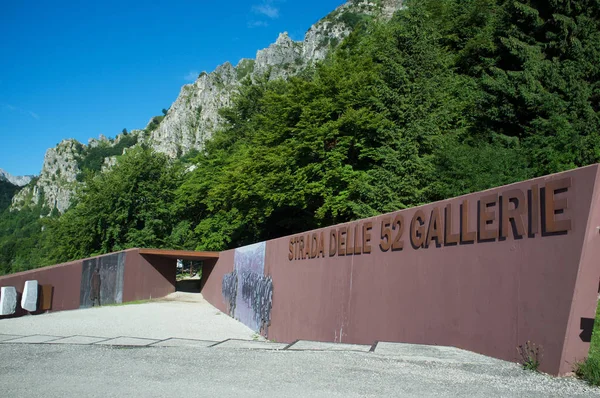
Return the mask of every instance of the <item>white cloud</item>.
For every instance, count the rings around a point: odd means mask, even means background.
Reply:
[[[27,115],[39,121],[40,117],[37,113],[36,113],[30,110],[26,110],[10,104],[2,104],[2,109],[6,111],[12,112],[16,112],[23,115]]]
[[[199,72],[192,70],[193,71],[189,71],[184,77],[185,80],[188,81],[192,82],[196,81],[199,75]]]
[[[259,21],[253,20],[248,22],[248,27],[250,28],[267,27],[268,25],[268,23],[264,21]]]
[[[252,8],[253,12],[259,14],[267,16],[268,18],[275,19],[279,17],[279,8],[275,7],[271,5],[271,1],[266,1],[261,4],[256,5],[252,6]]]

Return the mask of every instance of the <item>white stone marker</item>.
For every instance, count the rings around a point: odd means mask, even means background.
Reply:
[[[37,307],[38,291],[38,280],[29,280],[25,282],[21,303],[21,307],[25,310],[32,312],[36,311]]]
[[[17,298],[17,292],[15,287],[10,286],[8,287],[0,287],[0,316],[5,315],[10,315],[14,314],[16,310]]]

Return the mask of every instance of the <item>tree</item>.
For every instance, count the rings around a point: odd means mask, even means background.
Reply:
[[[544,175],[600,161],[600,130],[598,85],[600,74],[600,67],[596,61],[600,54],[600,4],[593,0],[540,2],[529,0],[497,2],[495,20],[484,29],[489,33],[483,41],[477,36],[472,37],[465,46],[471,51],[461,53],[458,60],[461,65],[481,65],[465,72],[476,73],[482,93],[479,110],[475,116],[479,133],[491,140],[498,135],[516,138],[521,145],[533,175]]]
[[[136,247],[164,247],[173,227],[174,222],[170,208],[174,191],[180,180],[180,172],[178,168],[172,167],[165,155],[153,153],[149,148],[136,147],[119,158],[117,165],[109,171],[87,179],[77,196],[76,203],[51,228],[53,243],[52,257],[57,262]]]

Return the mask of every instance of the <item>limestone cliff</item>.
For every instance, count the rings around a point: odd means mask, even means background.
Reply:
[[[7,181],[14,185],[18,187],[22,187],[28,184],[35,177],[33,176],[13,176],[7,172],[1,169],[0,170],[0,181]]]
[[[52,210],[56,208],[61,214],[69,208],[75,190],[86,170],[97,171],[104,171],[114,165],[116,161],[116,156],[120,155],[129,147],[137,143],[138,135],[142,131],[135,131],[129,134],[120,134],[114,141],[102,136],[98,139],[90,139],[88,145],[84,145],[73,139],[64,140],[55,147],[47,150],[44,159],[42,170],[39,177],[34,179],[13,197],[11,209],[18,210],[26,206],[42,205]]]
[[[18,193],[13,199],[13,209],[19,209],[27,205],[37,205],[43,200],[47,206],[51,209],[55,207],[61,212],[65,210],[69,207],[71,198],[76,180],[76,176],[79,171],[76,160],[77,148],[82,145],[74,140],[64,140],[55,147],[48,149],[45,155],[43,166],[40,176],[34,183],[27,186]]]
[[[205,140],[210,137],[221,122],[218,112],[221,108],[230,105],[231,99],[244,78],[248,77],[252,79],[269,73],[269,79],[285,78],[296,74],[318,61],[324,60],[328,53],[346,38],[360,20],[369,16],[386,19],[390,18],[394,12],[402,7],[402,0],[354,0],[346,3],[312,26],[306,33],[303,41],[294,41],[285,33],[280,34],[276,41],[267,48],[258,51],[255,60],[243,59],[234,67],[228,61],[210,73],[203,72],[193,84],[185,85],[159,126],[151,132],[147,139],[147,143],[156,150],[172,157],[180,156],[193,149],[201,149]]]
[[[285,33],[280,34],[276,41],[267,48],[258,51],[255,59],[241,59],[235,67],[227,61],[210,73],[202,72],[194,83],[183,86],[177,98],[165,115],[152,118],[144,130],[136,130],[128,135],[120,135],[113,141],[101,136],[99,140],[91,139],[86,146],[74,140],[65,140],[56,147],[47,151],[40,177],[26,186],[13,198],[12,209],[19,209],[25,206],[41,204],[51,209],[58,209],[61,213],[69,208],[79,178],[87,172],[104,172],[116,163],[116,158],[129,146],[143,143],[162,153],[174,158],[184,155],[193,149],[201,150],[205,142],[220,125],[219,109],[230,106],[233,97],[244,79],[267,76],[271,79],[286,78],[297,74],[313,64],[326,58],[330,51],[343,41],[360,21],[366,18],[389,19],[402,5],[402,0],[350,0],[310,27],[302,41],[294,41]]]

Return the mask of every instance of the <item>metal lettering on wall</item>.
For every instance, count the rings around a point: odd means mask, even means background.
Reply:
[[[532,238],[566,234],[573,228],[569,215],[568,191],[572,184],[572,179],[567,177],[550,181],[540,188],[536,183],[525,192],[519,189],[510,189],[503,192],[483,195],[475,204],[466,198],[457,206],[450,203],[443,206],[436,206],[426,212],[418,208],[409,220],[404,219],[403,211],[383,216],[378,230],[374,229],[373,221],[359,221],[324,231],[319,231],[289,238],[288,261],[319,258],[368,254],[377,246],[381,252],[390,252],[403,250],[409,247],[416,250],[437,247],[501,241],[511,237],[515,239]],[[474,228],[469,216],[476,211],[477,217]]]
[[[259,331],[266,335],[271,318],[270,317],[273,295],[273,283],[271,277],[264,275],[265,251],[266,246],[264,242],[236,249],[234,256],[234,272],[224,275],[222,283],[222,293],[227,302],[229,314],[254,330]]]

